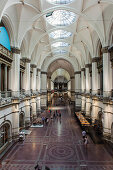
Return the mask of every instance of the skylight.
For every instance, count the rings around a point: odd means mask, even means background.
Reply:
[[[46,0],[50,3],[57,4],[68,4],[73,2],[75,0]]]
[[[65,50],[55,50],[54,52],[53,50],[53,55],[57,55],[58,53],[58,55],[67,53],[67,51]]]
[[[55,42],[57,43],[53,43],[52,46],[53,47],[65,47],[69,46],[69,43],[63,42]]]
[[[75,23],[76,18],[77,18],[75,13],[69,11],[63,10],[57,10],[46,14],[46,18],[48,23],[54,26],[66,26],[72,24],[74,21]]]
[[[57,30],[53,32],[52,32],[49,34],[51,38],[58,39],[56,38],[62,39],[70,37],[72,34],[72,33],[67,31],[61,30]]]

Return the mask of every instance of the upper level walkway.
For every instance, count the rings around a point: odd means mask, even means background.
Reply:
[[[31,133],[28,135],[23,143],[17,143],[5,157],[1,164],[4,164],[1,169],[4,170],[33,170],[37,162],[39,162],[39,164],[42,168],[42,170],[44,170],[46,165],[47,166],[52,170],[113,170],[113,158],[109,154],[104,147],[104,145],[97,145],[93,144],[93,143],[89,136],[88,137],[88,141],[89,141],[87,149],[86,150],[84,146],[82,140],[81,130],[76,120],[72,114],[71,114],[68,106],[64,106],[66,107],[61,107],[59,108],[61,112],[61,119],[59,118],[55,118],[54,120],[50,120],[48,125],[44,125],[44,127],[42,128],[30,128]]]

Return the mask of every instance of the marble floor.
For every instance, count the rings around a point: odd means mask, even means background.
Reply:
[[[113,159],[109,153],[108,153],[104,147],[104,145],[97,145],[93,144],[93,143],[89,136],[88,137],[88,146],[86,150],[85,147],[84,147],[81,134],[81,129],[73,115],[71,115],[71,114],[68,107],[61,107],[61,115],[62,113],[61,120],[58,117],[54,120],[50,120],[48,125],[44,125],[44,127],[42,128],[30,128],[31,132],[31,134],[27,135],[25,141],[21,143],[18,142],[5,157],[3,161],[2,160],[2,165],[1,170],[33,170],[37,163],[37,161],[40,166],[42,170],[44,170],[46,166],[50,168],[50,170],[113,170]]]

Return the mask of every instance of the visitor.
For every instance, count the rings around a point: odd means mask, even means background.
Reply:
[[[88,140],[87,136],[85,136],[84,141],[85,148],[87,149]]]
[[[84,130],[83,129],[82,134],[83,139],[84,139],[86,135],[86,131]]]

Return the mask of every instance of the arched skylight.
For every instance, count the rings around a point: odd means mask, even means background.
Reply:
[[[53,32],[52,32],[49,34],[51,38],[58,39],[56,38],[63,39],[69,37],[73,34],[72,33],[64,30],[57,30]]]
[[[76,18],[77,18],[75,13],[69,11],[63,10],[57,10],[46,14],[46,18],[48,23],[54,26],[66,26],[72,24],[74,21],[75,23]]]
[[[58,55],[56,54],[60,55],[58,54],[64,54],[68,52],[65,50],[56,50],[52,52],[53,54],[54,55]]]
[[[6,29],[4,29],[6,28],[2,26],[1,28],[0,26],[0,44],[2,45],[10,51],[11,51],[10,42],[8,34]]]
[[[74,1],[75,0],[46,0],[50,3],[57,4],[68,4]]]
[[[53,47],[65,47],[69,46],[69,43],[63,42],[55,42],[57,43],[53,43],[52,46]]]

